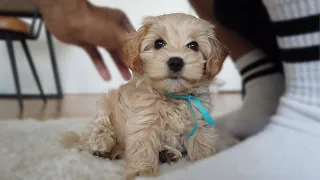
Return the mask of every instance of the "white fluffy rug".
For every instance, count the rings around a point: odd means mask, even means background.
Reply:
[[[123,161],[111,161],[107,159],[98,158],[84,152],[79,152],[74,149],[64,149],[59,143],[59,134],[65,130],[78,129],[86,125],[87,119],[60,119],[58,120],[51,120],[43,122],[32,120],[8,120],[0,121],[0,180],[114,180],[123,179]],[[190,164],[191,163],[184,159],[173,165],[162,165],[160,170],[163,174]]]

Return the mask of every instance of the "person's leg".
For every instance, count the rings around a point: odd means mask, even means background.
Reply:
[[[276,42],[275,36],[272,30],[272,25],[265,8],[262,3],[256,0],[245,0],[241,1],[235,0],[189,0],[191,5],[197,13],[199,17],[211,22],[215,25],[216,38],[220,41],[229,49],[231,58],[234,62],[242,78],[242,88],[243,104],[241,108],[224,116],[216,118],[218,125],[223,127],[228,131],[230,131],[239,138],[245,138],[259,131],[270,121],[270,117],[275,113],[279,99],[284,89],[284,81],[282,73],[282,65],[278,55],[279,51]]]
[[[243,105],[237,110],[220,117],[216,118],[219,125],[224,127],[236,136],[240,138],[245,138],[260,131],[270,121],[270,117],[275,114],[278,105],[279,99],[284,90],[284,80],[282,72],[282,64],[279,58],[279,50],[277,45],[275,36],[270,19],[267,13],[266,9],[260,1],[254,0],[235,1],[233,0],[215,0],[213,4],[213,12],[214,22],[217,26],[216,31],[217,38],[228,47],[231,52],[231,57],[242,78],[242,83]]]
[[[283,75],[275,69],[271,61],[271,57],[267,55],[259,49],[253,49],[246,53],[235,61],[235,65],[242,77],[243,85],[243,91],[245,91],[245,95],[243,97],[243,101],[242,106],[238,109],[225,115],[216,118],[216,121],[219,126],[223,126],[226,130],[231,131],[233,135],[241,139],[244,139],[262,130],[270,121],[271,116],[275,115],[279,100],[284,90],[284,82]]]
[[[320,137],[320,43],[320,4],[319,0],[265,0],[265,4],[271,17],[275,27],[278,43],[280,47],[284,66],[286,81],[286,89],[284,94],[281,99],[276,115],[272,117],[270,124],[262,131],[230,149],[222,152],[213,157],[200,161],[194,165],[153,179],[160,179],[164,180],[169,179],[179,180],[185,179],[194,180],[198,179],[207,180],[211,179],[234,180],[234,179],[241,180],[283,180],[285,179],[296,180],[306,179],[311,180],[318,180],[320,177],[320,145],[319,141]]]

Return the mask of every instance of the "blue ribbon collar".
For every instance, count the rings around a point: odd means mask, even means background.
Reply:
[[[171,94],[166,94],[166,96],[167,96],[174,99],[187,99],[189,106],[191,110],[194,122],[194,126],[192,130],[187,137],[187,139],[193,135],[194,135],[198,127],[197,119],[196,116],[194,108],[193,110],[192,101],[193,101],[197,107],[199,111],[203,117],[206,123],[213,126],[216,126],[216,124],[205,107],[197,97],[192,94],[183,95]]]

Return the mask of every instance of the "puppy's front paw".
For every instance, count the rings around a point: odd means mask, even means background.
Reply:
[[[96,151],[92,153],[94,156],[98,156],[98,157],[111,159],[111,156],[109,152],[104,152]]]
[[[182,158],[182,153],[177,150],[173,148],[166,146],[165,145],[164,150],[163,150],[159,152],[159,159],[160,163],[170,163],[168,164],[175,162],[176,162],[180,159]]]
[[[105,152],[97,151],[93,152],[93,155],[104,158],[109,158],[107,159],[113,160],[122,159],[124,152],[123,148],[121,148],[121,146],[117,144],[110,152]]]

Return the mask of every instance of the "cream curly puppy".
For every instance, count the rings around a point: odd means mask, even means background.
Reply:
[[[193,103],[196,120],[195,120],[187,100],[168,97],[167,93],[181,95],[192,94],[197,97],[210,113],[212,106],[212,100],[210,96],[209,87],[214,77],[221,69],[223,62],[227,56],[227,52],[223,45],[215,38],[214,27],[208,22],[190,15],[179,13],[144,18],[143,25],[136,32],[129,34],[124,45],[123,49],[128,67],[132,70],[133,76],[131,80],[117,89],[110,91],[100,105],[95,118],[88,130],[82,133],[67,132],[63,137],[63,143],[70,147],[74,147],[94,154],[112,159],[123,158],[125,162],[125,179],[134,179],[137,175],[144,176],[152,176],[157,175],[159,167],[159,156],[169,162],[177,160],[182,157],[181,152],[187,151],[188,159],[197,160],[216,154],[219,135],[215,126],[209,125],[205,122],[203,116]],[[187,138],[194,126],[197,120],[198,127],[195,133],[191,137]]]

